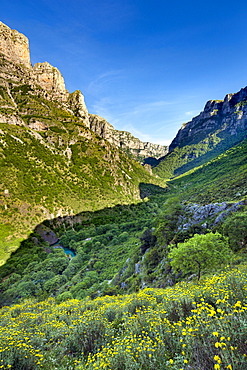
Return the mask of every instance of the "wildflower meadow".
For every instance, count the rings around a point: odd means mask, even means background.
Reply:
[[[183,282],[165,289],[154,289],[148,288],[131,295],[103,296],[93,300],[89,298],[82,300],[68,300],[58,304],[53,297],[41,302],[26,299],[23,303],[1,308],[0,355],[0,369],[25,370],[59,370],[135,370],[139,369],[148,370],[219,370],[223,369],[236,370],[245,370],[247,366],[247,265],[240,265],[234,268],[227,268],[218,274],[205,277],[199,282]]]

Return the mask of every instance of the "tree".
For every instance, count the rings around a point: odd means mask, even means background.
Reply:
[[[229,261],[233,254],[228,244],[228,239],[222,236],[220,233],[216,232],[215,235],[213,232],[203,235],[196,234],[191,238],[183,243],[178,243],[178,246],[173,248],[168,255],[171,260],[171,266],[176,270],[180,270],[184,273],[196,273],[199,281],[201,274],[201,272],[205,270],[212,270],[220,265]]]
[[[164,205],[165,209],[164,212],[159,215],[156,222],[156,229],[154,234],[157,238],[158,242],[160,245],[169,244],[172,240],[177,232],[178,227],[179,217],[180,216],[182,211],[182,207],[179,198],[175,197],[171,198],[169,198]]]
[[[157,239],[155,235],[153,234],[153,230],[149,228],[147,228],[140,237],[140,240],[142,243],[140,248],[142,253],[144,254],[148,248],[153,247],[155,244]]]
[[[238,213],[234,214],[225,221],[222,227],[223,233],[225,235],[229,238],[229,242],[230,246],[234,251],[238,251],[242,248],[246,248],[247,244],[247,213],[245,212],[240,212],[242,213]]]

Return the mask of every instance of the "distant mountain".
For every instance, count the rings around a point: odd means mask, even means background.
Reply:
[[[154,172],[160,176],[168,178],[172,176],[181,174],[214,158],[228,149],[245,139],[247,134],[247,86],[234,94],[227,94],[224,100],[211,100],[207,102],[203,111],[189,122],[183,125],[170,145],[168,154],[160,160]]]
[[[140,183],[162,184],[159,180],[151,174],[151,166],[143,166],[133,159],[133,155],[142,157],[156,155],[159,150],[162,156],[166,150],[151,144],[143,143],[128,133],[117,131],[102,118],[89,114],[81,91],[70,93],[66,90],[64,80],[58,69],[45,62],[31,66],[28,40],[25,36],[0,22],[0,156],[1,176],[0,199],[0,260],[5,258],[11,250],[16,249],[20,241],[38,223],[47,218],[70,215],[87,210],[95,210],[114,205],[140,201]],[[131,156],[125,155],[129,151]]]
[[[168,147],[166,146],[155,144],[148,142],[143,142],[137,138],[134,137],[131,133],[124,131],[115,130],[113,126],[103,118],[97,115],[89,114],[90,129],[96,133],[100,136],[106,139],[113,145],[131,155],[135,158],[141,162],[147,162],[152,159],[156,160],[162,157],[168,153]]]

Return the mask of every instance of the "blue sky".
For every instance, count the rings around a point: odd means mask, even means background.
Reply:
[[[207,100],[216,99],[223,99],[226,94],[236,92],[247,85],[247,0],[229,1],[211,0],[74,0],[1,0],[0,20],[9,26],[25,34],[30,39],[31,59],[32,63],[47,61],[60,70],[65,79],[67,89],[71,92],[77,89],[82,90],[89,112],[103,116],[117,129],[129,131],[142,140],[156,143],[167,144],[172,140],[183,123],[189,121],[203,109]]]

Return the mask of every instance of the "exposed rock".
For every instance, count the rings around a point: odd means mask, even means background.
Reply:
[[[33,118],[29,122],[29,127],[34,130],[40,131],[44,131],[47,130],[48,126],[44,123]]]
[[[63,101],[67,101],[67,100],[69,96],[69,92],[66,90],[65,85],[64,79],[62,75],[58,69],[52,66],[47,62],[43,62],[45,63],[36,63],[33,68],[33,75],[36,80],[37,84],[39,85],[45,90],[51,93],[54,98],[57,98],[62,100]]]
[[[183,214],[179,220],[179,230],[183,229],[185,230],[192,226],[197,224],[201,224],[205,228],[209,227],[209,223],[214,226],[223,220],[230,212],[235,212],[244,204],[244,200],[233,204],[225,202],[208,204],[206,205],[190,204],[184,207]],[[201,223],[204,222],[204,224]]]
[[[155,158],[159,158],[163,156],[167,153],[167,147],[162,145],[154,144],[147,142],[143,142],[137,138],[134,137],[131,133],[124,131],[115,130],[113,126],[103,118],[97,115],[89,114],[90,129],[94,132],[101,137],[107,140],[112,144],[117,147],[122,149],[127,152],[128,152],[137,157],[144,158],[152,157]]]
[[[35,228],[34,232],[38,233],[44,241],[48,242],[50,245],[55,244],[59,239],[53,231],[47,227],[41,224]]]
[[[141,271],[141,263],[139,262],[135,264],[135,274],[139,274]]]
[[[219,216],[215,219],[214,224],[215,225],[221,222],[224,218],[228,216],[229,213],[234,212],[235,212],[245,204],[244,200],[233,204],[227,209],[223,212],[219,214]]]
[[[89,116],[87,108],[85,103],[83,94],[78,90],[76,90],[76,91],[70,94],[68,100],[68,105],[71,110],[75,116],[81,118],[86,126],[90,128]]]
[[[0,123],[5,123],[21,126],[25,125],[24,121],[17,115],[13,115],[1,114],[0,112]]]
[[[16,63],[23,63],[26,67],[31,68],[30,57],[29,46],[29,42],[27,37],[15,30],[10,29],[8,26],[0,22],[0,53],[4,54],[6,57]]]
[[[176,147],[182,147],[189,144],[190,145],[195,144],[207,137],[207,135],[215,133],[222,136],[227,133],[232,136],[247,129],[247,86],[234,94],[227,94],[223,101],[215,100],[211,100],[207,102],[203,111],[197,116],[187,123],[183,124],[182,128],[178,132],[176,136],[169,147],[169,152],[173,151]]]
[[[38,94],[49,100],[55,99],[61,103],[62,107],[81,120],[85,126],[89,128],[99,136],[107,140],[113,145],[134,156],[141,161],[145,158],[159,158],[163,156],[167,153],[167,147],[146,142],[143,142],[133,136],[128,132],[115,130],[114,127],[103,118],[96,115],[89,114],[82,93],[78,90],[70,94],[66,89],[64,79],[59,70],[51,65],[47,62],[41,63],[37,63],[32,67],[30,60],[30,56],[28,44],[28,40],[25,36],[3,24],[4,23],[0,23],[0,53],[4,54],[12,64],[9,66],[3,64],[0,75],[1,78],[0,85],[3,84],[8,93],[8,106],[0,106],[3,108],[16,110],[17,106],[12,96],[10,85],[13,86],[13,82],[16,83],[16,88],[21,82],[20,90],[24,84],[30,89],[30,93],[34,95]],[[43,131],[47,129],[47,125],[39,120],[33,118],[28,124],[29,127],[38,131]],[[5,122],[20,125],[26,124],[16,115],[11,115],[7,119],[5,115],[0,117],[0,122]],[[147,170],[151,173],[151,166],[146,166]],[[6,83],[11,75],[11,83]],[[23,63],[28,69],[22,67]],[[82,134],[85,138],[85,130]],[[28,111],[21,113],[28,114]]]

